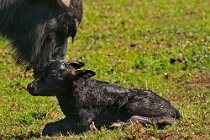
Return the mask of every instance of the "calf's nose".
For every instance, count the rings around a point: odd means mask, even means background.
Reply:
[[[35,92],[35,88],[32,83],[31,83],[27,85],[27,91],[31,94],[33,95]]]

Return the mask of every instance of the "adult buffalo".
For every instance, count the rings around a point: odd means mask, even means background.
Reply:
[[[33,69],[34,77],[38,77],[44,66],[52,60],[59,59],[63,59],[66,53],[66,50],[68,37],[72,37],[72,42],[76,34],[78,26],[82,19],[83,10],[81,0],[0,0],[0,32],[1,36],[8,38],[11,42],[12,50],[17,63],[20,64],[24,64]]]

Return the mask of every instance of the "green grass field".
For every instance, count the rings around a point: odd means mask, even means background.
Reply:
[[[153,126],[149,126],[144,128],[140,126],[132,126],[120,129],[110,130],[103,128],[99,131],[89,132],[79,135],[75,135],[52,137],[55,139],[135,139],[210,139],[210,7],[210,0],[106,0],[83,0],[84,6],[84,17],[77,35],[74,44],[69,43],[68,52],[65,60],[83,60],[86,64],[85,68],[93,70],[97,73],[94,79],[100,79],[128,87],[143,88],[152,90],[161,96],[169,100],[182,113],[183,119],[178,123],[160,130]],[[33,97],[26,92],[25,87],[32,80],[32,76],[24,77],[24,67],[16,66],[9,49],[8,42],[4,39],[0,39],[0,139],[53,139],[39,136],[43,128],[46,123],[56,121],[64,117],[58,105],[56,98],[52,97]]]

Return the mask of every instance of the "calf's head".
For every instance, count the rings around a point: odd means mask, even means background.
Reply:
[[[80,68],[85,65],[84,64],[84,63],[77,61],[65,62],[61,60],[56,60],[51,62],[44,68],[44,69],[42,73],[39,78],[35,79],[32,83],[28,84],[27,89],[30,94],[36,96],[56,96],[64,92],[69,91],[69,88],[71,88],[73,84],[74,81],[82,77],[84,78],[88,78],[94,76],[95,74],[96,73],[90,70],[77,70]]]

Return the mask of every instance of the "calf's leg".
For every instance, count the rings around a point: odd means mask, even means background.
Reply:
[[[162,117],[150,117],[152,118],[148,117],[138,116],[135,115],[133,116],[129,119],[127,120],[126,124],[136,124],[140,123],[144,125],[147,124],[149,124],[161,126],[170,125],[178,121],[177,119],[170,117],[166,116]]]
[[[77,120],[73,119],[69,119],[65,118],[66,119],[63,119],[59,121],[46,124],[42,132],[42,135],[45,136],[52,136],[61,134],[64,135],[69,135],[67,134],[71,133],[79,134],[87,130],[90,130],[90,126],[88,125],[84,125],[80,122]]]

